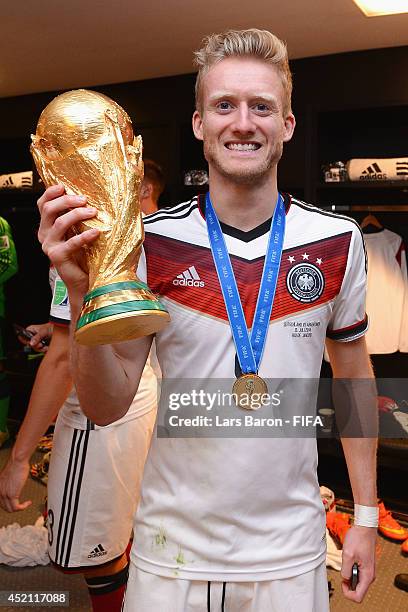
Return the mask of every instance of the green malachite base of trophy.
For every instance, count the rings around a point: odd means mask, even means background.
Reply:
[[[155,333],[164,327],[170,320],[169,314],[160,302],[151,292],[146,284],[140,281],[126,281],[113,283],[93,289],[85,297],[81,313],[76,326],[75,337],[78,343],[90,346],[102,344],[110,344],[133,339]]]

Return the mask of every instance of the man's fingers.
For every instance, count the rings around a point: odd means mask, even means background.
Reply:
[[[50,248],[43,248],[44,251],[53,263],[57,266],[61,263],[68,260],[69,258],[85,245],[90,244],[96,240],[100,233],[98,229],[90,229],[72,237],[66,241],[58,244]]]
[[[360,603],[363,599],[370,585],[373,581],[375,577],[374,575],[374,571],[369,570],[368,568],[364,569],[360,568],[359,581],[355,591],[351,590],[351,584],[350,580],[343,580],[342,585],[343,595],[348,599]],[[343,575],[343,569],[342,571],[342,577]]]
[[[32,503],[32,501],[28,500],[24,502],[20,502],[18,498],[13,498],[10,503],[11,510],[9,511],[13,512],[18,511],[22,511],[29,507]]]
[[[37,202],[41,216],[41,224],[48,223],[52,224],[56,217],[71,209],[79,207],[86,207],[86,199],[80,196],[64,194],[51,200],[45,201],[41,206]]]
[[[342,586],[343,593],[346,598],[350,600],[358,603],[362,602],[363,599],[367,591],[369,586],[371,583],[360,581],[357,586],[355,591],[351,590],[349,582],[343,581]]]
[[[41,343],[41,338],[37,338],[35,341],[35,339],[31,339],[29,344],[31,348],[37,352],[45,352],[44,349],[45,348],[46,348],[42,342]]]
[[[41,211],[41,209],[42,205],[47,201],[51,199],[53,199],[65,193],[65,189],[63,185],[62,184],[59,184],[48,187],[39,199],[38,198],[37,204]]]
[[[49,256],[52,246],[59,245],[64,241],[66,234],[71,227],[77,223],[93,218],[96,213],[96,209],[86,208],[82,208],[80,209],[74,209],[58,218],[55,221],[52,228],[51,228],[45,233],[41,227],[38,233],[39,240],[42,244],[43,251]]]
[[[90,207],[86,207],[86,198],[82,199],[82,197],[64,195],[49,201],[48,200],[40,207],[41,218],[38,236],[40,242],[43,242],[47,234],[53,227],[56,219],[64,215],[67,211],[79,209],[88,211],[89,216],[94,216],[90,214]]]
[[[30,506],[32,505],[32,500],[28,500],[24,502],[18,504],[17,510],[21,511],[26,509]]]
[[[348,554],[347,550],[343,549],[342,560],[341,575],[344,580],[349,580],[351,577],[352,571],[352,567],[355,561],[354,556]]]

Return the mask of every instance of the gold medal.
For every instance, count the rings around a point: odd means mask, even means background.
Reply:
[[[235,401],[239,407],[249,410],[257,410],[260,406],[260,397],[264,394],[268,394],[268,388],[266,382],[259,376],[253,373],[249,373],[240,376],[233,384],[232,392],[235,396]]]

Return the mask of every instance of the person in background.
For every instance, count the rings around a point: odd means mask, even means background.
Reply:
[[[18,269],[17,256],[10,226],[4,218],[0,217],[0,447],[8,440],[9,434],[7,426],[7,422],[10,400],[10,392],[4,364],[5,360],[4,343],[3,338],[4,334],[5,312],[5,300],[4,283],[17,273]]]
[[[158,210],[158,201],[165,188],[165,180],[163,172],[160,166],[154,161],[150,159],[144,159],[144,176],[140,196],[140,203],[141,209],[144,215],[152,214]]]
[[[54,566],[66,573],[83,573],[88,587],[94,612],[119,612],[127,579],[128,567],[127,547],[129,543],[145,460],[155,419],[157,400],[157,373],[149,360],[144,371],[141,385],[129,410],[122,420],[111,427],[97,427],[84,416],[74,390],[69,361],[69,336],[70,308],[65,287],[55,268],[50,268],[50,283],[52,295],[49,324],[27,326],[35,334],[27,343],[35,350],[45,352],[34,383],[27,411],[8,461],[0,474],[0,506],[8,512],[23,511],[32,504],[31,500],[21,500],[21,493],[29,473],[29,462],[39,440],[58,413],[51,457],[48,484],[48,511],[49,553]],[[142,183],[141,208],[146,201],[151,208],[164,188],[161,171],[154,162],[148,161],[148,166],[155,169]],[[40,341],[50,336],[52,330],[49,347],[44,347]]]

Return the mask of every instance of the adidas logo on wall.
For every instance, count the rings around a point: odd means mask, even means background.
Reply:
[[[396,164],[396,175],[405,177],[406,175],[408,178],[408,159],[405,161],[397,161]]]
[[[33,186],[33,171],[27,171],[25,172],[15,173],[3,175],[0,175],[0,189],[31,189]]]
[[[107,554],[107,552],[100,543],[97,547],[92,550],[88,556],[89,559],[95,558],[103,556]]]
[[[360,176],[360,180],[387,180],[387,174],[381,170],[380,166],[375,162],[374,162],[365,169]]]
[[[194,266],[190,266],[189,268],[180,274],[173,280],[173,284],[177,286],[200,287],[204,287],[205,285],[204,281],[202,281]]]

